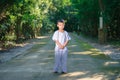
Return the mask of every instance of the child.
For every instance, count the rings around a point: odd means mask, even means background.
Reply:
[[[68,34],[67,31],[64,30],[65,23],[63,19],[62,20],[58,20],[57,23],[58,30],[54,32],[52,39],[54,40],[56,44],[55,51],[55,60],[54,73],[58,73],[58,69],[61,68],[63,74],[67,73],[67,57],[68,51],[66,46],[67,46],[69,40],[71,40],[71,39]]]

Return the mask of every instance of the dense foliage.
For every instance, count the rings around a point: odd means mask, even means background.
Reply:
[[[66,25],[65,29],[72,32],[74,31],[78,33],[83,33],[90,36],[97,37],[98,35],[99,21],[100,11],[101,13],[100,4],[102,4],[103,8],[104,28],[107,34],[107,38],[110,39],[115,39],[119,40],[120,38],[120,14],[120,1],[118,0],[111,0],[113,1],[107,0],[102,0],[101,1],[101,3],[98,2],[101,0],[98,0],[1,0],[0,3],[0,43],[4,43],[8,41],[18,42],[24,39],[34,38],[38,35],[44,34],[44,33],[53,31],[57,28],[56,25],[56,21],[61,18],[65,19],[66,23]]]
[[[104,23],[104,29],[107,35],[107,39],[109,40],[113,39],[115,40],[119,40],[120,38],[120,26],[119,28],[120,24],[120,0],[111,0],[113,1],[108,0],[71,0],[72,4],[70,5],[73,7],[74,11],[73,15],[75,16],[71,16],[70,20],[71,18],[72,20],[70,21],[72,24],[69,23],[69,24],[75,26],[72,28],[75,28],[75,31],[84,33],[84,34],[96,37],[98,36],[99,20],[100,12],[102,11],[103,15]],[[99,2],[101,1],[101,3]],[[102,6],[102,10],[101,9]]]
[[[15,2],[7,1],[7,0],[3,0],[4,1],[0,3],[5,5],[1,5],[1,9],[0,22],[0,41],[13,40],[19,41],[21,38],[24,39],[33,38],[37,35],[41,34],[47,31],[50,31],[54,29],[53,26],[52,22],[50,20],[50,15],[52,15],[48,12],[52,11],[54,13],[56,10],[55,6],[54,8],[52,1],[51,3],[51,0],[15,0]],[[6,1],[8,2],[6,4]],[[4,7],[5,6],[7,7]]]

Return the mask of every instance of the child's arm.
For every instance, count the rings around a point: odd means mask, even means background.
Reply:
[[[68,40],[63,44],[64,48],[68,43],[69,41]]]
[[[55,40],[56,44],[60,47],[59,48],[63,49],[65,47],[62,45],[61,44],[58,40]]]
[[[63,43],[63,47],[66,47],[69,41],[70,39],[71,41],[71,39],[67,32],[65,32],[66,40],[64,44]]]

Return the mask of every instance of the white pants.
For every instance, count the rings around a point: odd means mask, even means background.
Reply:
[[[57,47],[55,47],[55,60],[54,71],[58,71],[61,67],[61,69],[63,72],[67,72],[67,57],[68,51],[66,47],[64,49],[60,49]]]

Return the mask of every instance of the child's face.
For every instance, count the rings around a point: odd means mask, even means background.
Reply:
[[[57,25],[59,29],[59,30],[63,30],[64,28],[64,23],[60,22],[58,22]]]

